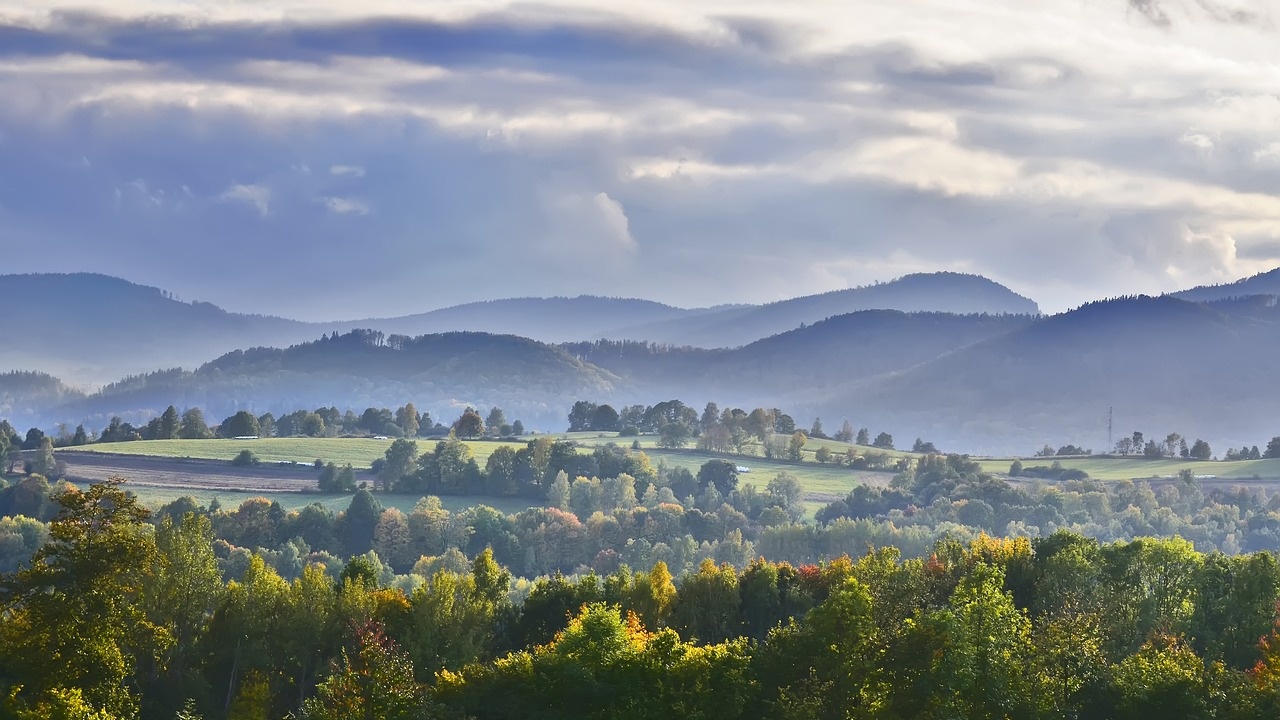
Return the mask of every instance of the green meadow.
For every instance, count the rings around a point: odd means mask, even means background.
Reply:
[[[1025,467],[1052,464],[1056,459],[1063,467],[1083,470],[1093,478],[1101,480],[1143,479],[1176,477],[1182,469],[1189,469],[1198,477],[1242,480],[1259,479],[1280,479],[1280,459],[1271,459],[1236,461],[1200,461],[1169,458],[1151,459],[1132,457],[1070,457],[1058,458],[1050,457],[1020,458]],[[979,461],[985,471],[1007,475],[1013,458],[983,459]]]
[[[220,439],[144,441],[100,444],[64,449],[58,452],[89,451],[151,457],[231,460],[243,449],[250,449],[265,463],[289,462],[312,463],[315,459],[366,468],[383,455],[392,441],[367,438],[264,438],[246,441]],[[887,477],[882,473],[859,472],[832,464],[820,464],[813,458],[815,449],[824,445],[841,454],[851,446],[833,441],[810,441],[801,462],[769,460],[759,456],[718,455],[690,449],[674,450],[657,447],[656,437],[639,437],[641,448],[655,463],[685,468],[695,473],[708,459],[723,458],[750,469],[739,478],[742,484],[750,483],[762,489],[780,472],[789,472],[797,478],[808,493],[829,497],[842,496],[865,479]],[[223,505],[237,504],[247,497],[266,496],[287,507],[297,507],[317,501],[340,510],[350,498],[283,492],[262,494],[230,491],[205,491],[201,494],[178,489],[154,488],[136,488],[135,492],[149,504],[159,505],[185,494],[193,494],[203,503],[216,495]],[[570,439],[582,444],[584,452],[611,442],[630,448],[633,438],[618,438],[615,434],[576,433],[551,436],[560,439]],[[525,507],[527,502],[483,497],[456,497],[446,502],[458,507],[483,502],[508,511]],[[476,440],[466,442],[482,466],[498,446],[522,447],[522,443]],[[417,497],[398,500],[392,495],[383,495],[384,503],[406,504],[405,509],[411,508]],[[434,447],[435,440],[418,439],[420,453]],[[874,450],[855,446],[859,452]]]
[[[126,484],[126,488],[136,496],[143,505],[155,509],[184,496],[192,497],[198,504],[206,506],[216,498],[219,504],[226,510],[234,509],[246,500],[260,498],[278,502],[285,510],[295,510],[314,503],[321,505],[335,513],[345,511],[350,504],[353,495],[292,492],[255,492],[133,486]],[[453,513],[478,505],[487,505],[505,513],[516,513],[535,504],[524,498],[504,498],[475,495],[441,496],[442,505]],[[407,514],[411,512],[416,503],[421,499],[421,495],[397,493],[377,493],[376,498],[384,508],[396,508]]]
[[[369,468],[375,459],[382,458],[393,441],[368,438],[262,438],[255,440],[211,439],[203,440],[160,440],[97,444],[66,448],[58,452],[91,451],[95,452],[155,457],[231,460],[243,449],[250,449],[263,463],[286,462],[311,463],[318,459],[340,465],[349,464],[356,468]],[[482,467],[492,452],[501,445],[523,447],[522,443],[477,440],[466,442],[472,449]],[[437,440],[418,438],[419,453],[434,448]]]

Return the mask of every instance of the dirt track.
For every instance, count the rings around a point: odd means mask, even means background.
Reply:
[[[66,463],[68,479],[75,481],[99,481],[115,476],[124,477],[131,485],[166,488],[188,488],[204,490],[230,490],[252,492],[306,491],[315,489],[318,471],[309,466],[263,464],[256,467],[234,467],[225,461],[194,459],[181,459],[85,452],[57,453],[57,458]]]

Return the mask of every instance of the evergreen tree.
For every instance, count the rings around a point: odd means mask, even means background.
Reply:
[[[169,405],[160,417],[160,421],[157,430],[155,439],[166,440],[179,438],[182,422],[178,412],[173,405]]]

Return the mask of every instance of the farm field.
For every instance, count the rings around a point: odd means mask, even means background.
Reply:
[[[1197,461],[1167,458],[1155,460],[1131,457],[1039,457],[1020,459],[1024,466],[1051,465],[1056,459],[1063,467],[1083,470],[1093,478],[1103,480],[1142,479],[1176,477],[1181,470],[1190,469],[1197,476],[1203,479],[1215,478],[1225,480],[1280,479],[1280,459],[1271,459],[1236,461]],[[1012,458],[993,459],[978,460],[985,471],[1003,475],[1008,473]]]
[[[183,496],[191,496],[200,505],[208,505],[215,497],[224,510],[232,510],[247,500],[260,497],[277,502],[287,510],[294,510],[316,503],[335,513],[345,511],[350,504],[353,495],[343,494],[336,495],[295,491],[253,492],[241,491],[142,486],[126,483],[125,488],[136,495],[142,504],[154,510]],[[478,505],[487,505],[505,513],[516,513],[536,504],[524,499],[502,498],[483,496],[441,496],[441,504],[450,511],[456,512]],[[413,494],[379,493],[375,496],[384,508],[397,508],[408,515],[422,496]],[[83,486],[87,483],[76,483]]]
[[[310,464],[317,459],[342,465],[349,464],[356,468],[369,468],[375,459],[382,458],[393,441],[368,438],[263,438],[255,440],[240,441],[227,439],[190,440],[160,440],[97,444],[60,449],[58,453],[90,452],[155,457],[221,460],[229,461],[244,449],[250,449],[263,463],[298,462]],[[478,463],[483,467],[489,456],[498,446],[507,445],[518,448],[524,444],[484,440],[466,441],[475,455]],[[435,447],[436,439],[417,438],[419,453]]]
[[[149,441],[98,444],[59,450],[58,454],[69,464],[71,475],[85,479],[100,479],[115,474],[134,480],[133,489],[141,496],[159,498],[160,505],[185,493],[210,499],[216,495],[224,506],[258,496],[272,497],[287,506],[306,505],[321,496],[304,492],[314,487],[315,470],[303,466],[287,467],[278,463],[302,463],[309,466],[316,458],[365,469],[383,455],[391,440],[332,438],[270,438],[248,441],[218,439]],[[640,448],[655,462],[696,472],[709,459],[720,457],[751,469],[739,480],[763,489],[772,478],[784,470],[797,477],[806,491],[810,511],[846,494],[857,484],[883,484],[891,475],[883,473],[855,471],[833,465],[820,464],[810,459],[800,463],[769,460],[759,456],[714,455],[694,450],[672,450],[657,447],[655,438],[643,437]],[[591,433],[552,436],[576,441],[589,448],[615,442],[629,447],[632,439]],[[480,440],[467,441],[481,466],[500,444],[520,447],[520,443]],[[244,448],[252,450],[264,462],[259,468],[234,468],[226,463]],[[433,448],[435,440],[418,439],[420,452]]]

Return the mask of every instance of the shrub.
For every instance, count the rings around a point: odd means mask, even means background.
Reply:
[[[249,449],[243,449],[230,461],[233,466],[241,467],[256,466],[260,464],[259,458]]]

